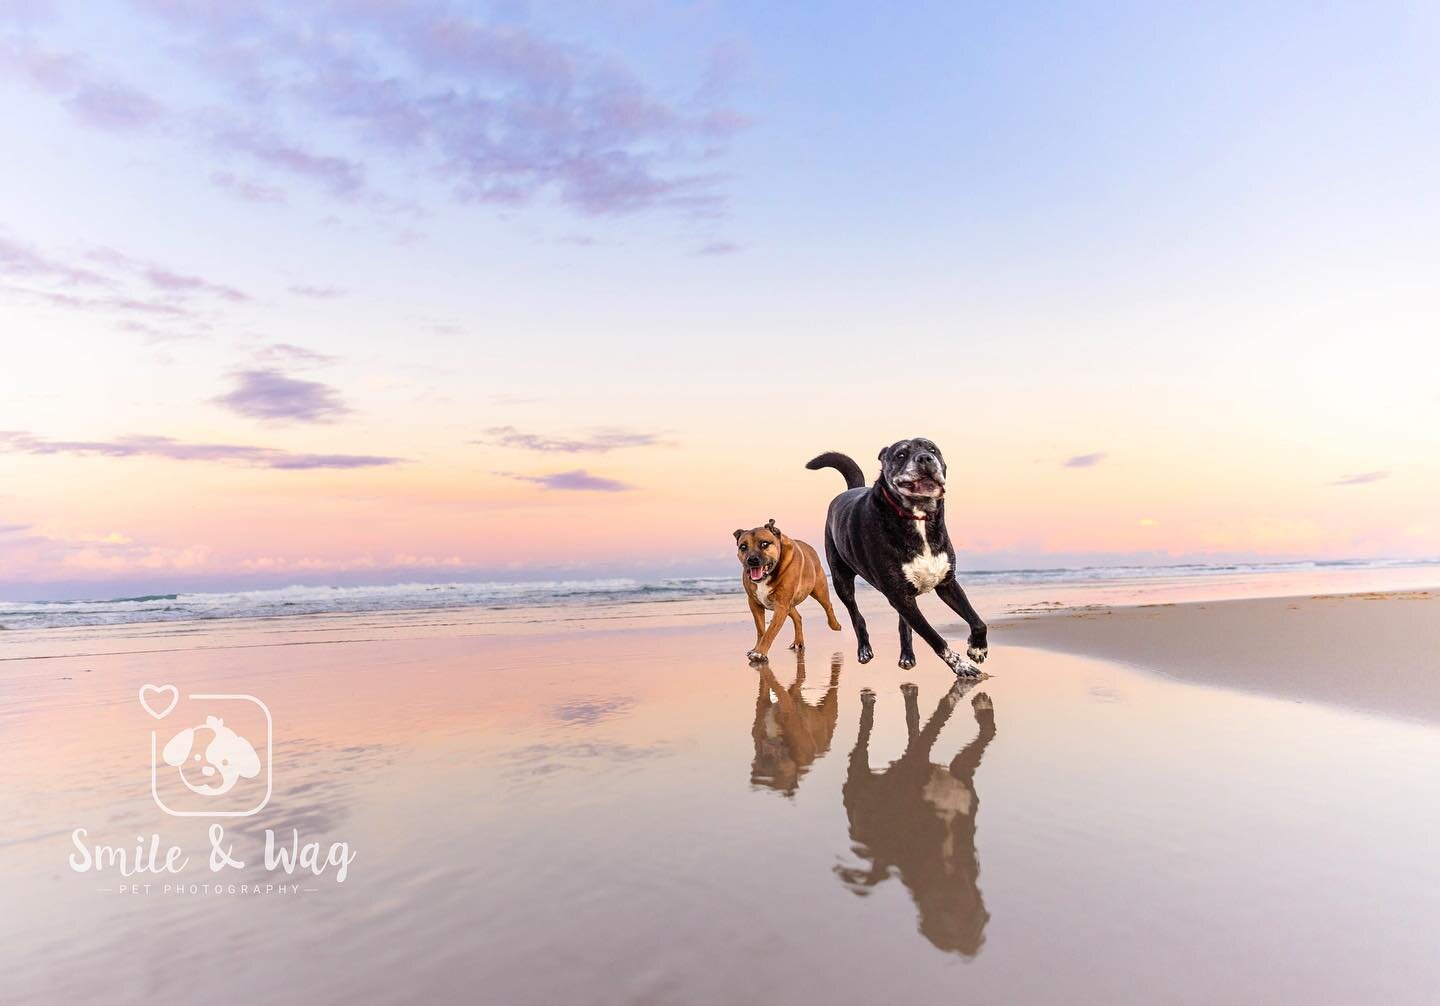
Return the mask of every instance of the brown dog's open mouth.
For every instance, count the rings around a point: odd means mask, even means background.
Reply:
[[[749,578],[753,581],[758,581],[763,579],[771,571],[771,567],[766,566],[762,567],[748,567]]]

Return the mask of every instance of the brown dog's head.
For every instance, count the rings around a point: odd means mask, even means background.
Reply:
[[[766,525],[749,530],[737,529],[733,532],[737,543],[737,553],[745,575],[752,581],[761,581],[773,572],[781,557],[783,535],[772,518]]]

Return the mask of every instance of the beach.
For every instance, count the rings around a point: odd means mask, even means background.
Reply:
[[[429,1000],[463,996],[486,1003],[709,1003],[807,1001],[1204,1003],[1219,1001],[1430,1003],[1440,994],[1440,871],[1431,840],[1440,821],[1436,595],[1416,572],[1356,591],[1225,598],[1226,585],[1176,587],[1122,606],[1059,590],[991,601],[991,657],[983,681],[959,683],[932,653],[904,672],[883,600],[864,594],[877,658],[856,664],[853,636],[808,619],[809,652],[797,658],[785,629],[767,668],[749,666],[750,618],[736,596],[614,608],[392,613],[10,631],[0,643],[0,755],[8,765],[0,838],[4,995],[11,1002],[151,1002],[198,995],[213,1003]],[[152,792],[151,733],[169,728],[136,700],[142,686],[176,684],[181,710],[241,694],[263,698],[273,731],[272,796],[258,814],[222,819],[162,813]],[[137,851],[159,870],[125,875],[93,853],[97,844]],[[267,867],[266,842],[318,846],[309,864]],[[926,605],[951,640],[961,625]],[[227,855],[212,869],[215,825]],[[163,870],[171,845],[187,864]]]
[[[1440,722],[1440,591],[1419,589],[1081,609],[1001,623],[996,638],[1004,643],[1042,647],[1116,660],[1186,680],[1266,694],[1301,702],[1321,702],[1430,723]]]

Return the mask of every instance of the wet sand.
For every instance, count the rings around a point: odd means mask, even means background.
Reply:
[[[0,960],[5,1002],[206,1003],[398,1001],[528,1003],[908,1002],[1429,1003],[1440,999],[1440,862],[1432,852],[1440,817],[1440,731],[1433,724],[1296,700],[1311,641],[1333,619],[1368,628],[1373,687],[1409,688],[1423,677],[1418,662],[1431,602],[1385,599],[1220,605],[1226,626],[1253,623],[1276,696],[1255,694],[1237,656],[1205,684],[1160,647],[1167,617],[1197,633],[1205,610],[1041,619],[995,632],[990,679],[961,686],[930,653],[911,672],[896,669],[893,632],[876,624],[877,660],[856,666],[852,638],[810,621],[807,658],[779,649],[765,671],[742,658],[753,637],[742,605],[728,621],[588,623],[521,631],[394,632],[372,619],[361,632],[279,643],[263,626],[169,636],[147,652],[96,652],[0,662],[0,755],[7,767],[0,802]],[[150,793],[151,718],[136,701],[143,683],[175,683],[184,697],[253,693],[273,712],[273,799],[254,817],[224,820],[224,841],[244,869],[209,870],[211,819],[166,817]],[[177,876],[71,870],[75,827],[91,842],[124,847],[155,833],[190,856]],[[354,851],[346,880],[263,868],[265,830]],[[1151,648],[1100,658],[1050,650],[1067,632],[1091,648],[1112,620],[1130,619]]]
[[[1306,701],[1318,701],[1435,723],[1440,720],[1440,590],[1404,590],[1266,599],[1225,600],[1196,603],[1072,609],[1001,623],[992,636],[997,645],[1037,646],[1120,661],[1179,678]]]

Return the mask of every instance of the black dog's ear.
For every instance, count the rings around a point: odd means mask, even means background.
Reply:
[[[884,462],[886,459],[890,449],[888,446],[880,449],[878,456],[878,460]]]
[[[744,529],[737,529],[733,532],[737,543],[742,536],[746,533]]]
[[[780,537],[782,533],[776,526],[774,518],[770,518],[765,526],[770,532]]]

